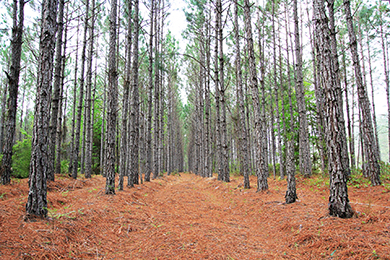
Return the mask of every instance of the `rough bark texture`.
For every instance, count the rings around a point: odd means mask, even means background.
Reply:
[[[69,162],[68,173],[70,176],[73,172],[73,160],[74,156],[75,136],[75,129],[76,115],[77,95],[77,85],[78,65],[78,49],[79,43],[78,45],[79,39],[79,27],[80,19],[78,19],[76,42],[75,57],[74,80],[73,85],[73,98],[72,119],[72,127],[71,134],[70,149]]]
[[[50,108],[53,65],[53,61],[55,46],[56,18],[57,1],[47,0],[42,3],[42,19],[39,49],[39,62],[37,82],[37,92],[34,116],[34,124],[32,140],[32,149],[30,166],[29,185],[29,192],[26,207],[27,218],[42,217],[47,217],[47,181],[49,157],[48,150],[49,126]]]
[[[312,168],[310,154],[308,127],[306,111],[306,106],[305,102],[303,81],[302,64],[302,56],[300,40],[299,31],[299,24],[298,15],[297,0],[294,0],[294,24],[295,44],[296,66],[296,95],[298,108],[299,118],[299,157],[300,172],[306,177],[309,177],[312,173]]]
[[[16,122],[17,100],[19,84],[20,66],[21,61],[22,43],[24,16],[24,0],[19,0],[19,9],[18,6],[18,1],[14,0],[13,7],[13,22],[11,44],[11,61],[10,72],[7,74],[9,91],[9,96],[7,104],[6,133],[5,134],[3,155],[2,162],[2,168],[0,173],[1,177],[1,182],[3,185],[10,184],[10,180],[12,163],[12,150],[14,142],[15,134]]]
[[[135,26],[134,31],[135,32],[134,39],[133,53],[132,76],[132,100],[131,105],[130,120],[132,123],[130,129],[130,142],[129,144],[131,157],[130,160],[130,170],[131,182],[129,186],[131,187],[135,184],[138,184],[139,168],[138,164],[139,154],[139,100],[138,77],[138,58],[139,52],[138,48],[139,34],[139,30],[140,26],[139,21],[139,1],[135,0],[134,5],[135,9],[134,26]]]
[[[83,98],[84,94],[84,87],[85,77],[84,79],[85,71],[86,50],[87,44],[87,34],[88,22],[89,4],[89,0],[87,0],[86,3],[85,19],[84,26],[83,39],[83,43],[81,57],[81,68],[79,90],[79,101],[77,111],[77,121],[76,125],[73,156],[72,162],[73,166],[72,171],[72,178],[77,179],[78,166],[78,162],[80,146],[81,121],[82,119]]]
[[[250,84],[252,92],[252,96],[254,111],[254,117],[256,140],[257,147],[256,160],[257,189],[259,191],[268,190],[267,174],[264,170],[264,158],[262,154],[263,150],[263,130],[261,125],[260,104],[257,76],[256,67],[255,57],[254,53],[252,31],[251,24],[250,9],[250,5],[249,0],[245,0],[244,3],[245,29],[249,58]]]
[[[111,3],[110,17],[109,19],[110,23],[109,34],[110,34],[109,41],[108,71],[108,95],[107,118],[106,154],[105,167],[106,177],[106,181],[105,194],[115,194],[115,143],[116,129],[117,107],[117,102],[118,94],[117,90],[118,86],[117,78],[118,76],[117,72],[116,59],[116,42],[117,4],[117,0],[112,0]]]
[[[222,5],[222,0],[217,0],[217,5],[218,13],[217,18],[219,25],[218,30],[219,52],[219,83],[221,112],[220,132],[221,136],[221,165],[219,173],[223,181],[228,182],[230,181],[229,170],[229,165],[228,148],[227,137],[226,114],[226,100],[225,93],[226,87],[224,81],[225,77],[224,76],[224,69],[223,44],[224,40],[223,36],[222,13],[223,12]]]
[[[241,149],[240,154],[240,161],[242,169],[242,173],[244,177],[244,188],[250,189],[249,174],[249,156],[248,149],[247,130],[245,120],[245,111],[243,89],[241,63],[240,40],[239,34],[238,11],[238,4],[236,1],[234,12],[234,25],[235,37],[236,57],[235,61],[236,71],[237,96],[239,108],[239,123],[241,127],[240,136],[240,145]]]
[[[92,66],[94,46],[94,36],[95,14],[95,0],[92,0],[91,17],[90,25],[89,30],[89,43],[88,47],[87,70],[86,94],[85,113],[85,122],[86,128],[85,149],[86,147],[85,154],[85,178],[91,178],[92,170],[92,132],[93,124],[91,116],[92,104]]]
[[[60,92],[59,109],[58,116],[58,120],[56,128],[56,155],[55,172],[57,173],[61,173],[61,161],[62,141],[66,138],[62,136],[63,131],[62,130],[62,126],[63,128],[62,122],[64,122],[64,127],[66,124],[66,119],[62,120],[63,115],[63,111],[66,111],[66,104],[64,104],[64,100],[66,103],[66,98],[64,98],[64,88],[65,74],[66,56],[67,38],[69,18],[68,15],[68,7],[67,5],[66,26],[65,24],[64,34],[63,53],[61,61],[62,61],[61,68]],[[65,115],[63,116],[66,116],[66,112]]]
[[[287,182],[288,183],[285,198],[286,203],[288,204],[296,202],[297,198],[296,189],[295,170],[294,159],[294,149],[293,140],[289,140],[287,141],[286,154],[286,158],[287,166],[286,164]]]
[[[160,78],[159,71],[160,71],[159,66],[160,62],[159,47],[160,46],[159,42],[159,38],[160,34],[159,35],[160,27],[159,19],[160,10],[156,7],[156,13],[154,18],[155,24],[155,78],[154,107],[154,133],[153,152],[154,150],[153,157],[153,179],[156,179],[158,177],[160,168],[159,163],[158,140],[159,142],[159,120],[160,114],[159,116],[160,108],[159,110],[160,98],[160,91],[159,76]],[[159,7],[161,0],[158,0],[157,6]]]
[[[152,0],[150,8],[150,27],[148,53],[149,57],[148,74],[149,79],[148,85],[149,83],[148,90],[148,106],[147,127],[146,140],[147,144],[146,167],[145,177],[145,181],[150,181],[150,177],[152,170],[152,110],[153,88],[153,36],[154,14],[154,0]]]
[[[120,154],[119,177],[119,182],[118,184],[119,190],[123,190],[123,186],[124,176],[126,175],[128,162],[127,157],[128,149],[127,145],[128,137],[128,128],[129,96],[131,76],[131,58],[132,50],[131,52],[132,42],[132,18],[131,20],[132,6],[131,1],[127,1],[128,18],[127,25],[128,31],[127,29],[126,56],[125,74],[124,91],[122,105],[122,119],[120,147]]]
[[[367,168],[366,166],[367,174],[371,180],[371,184],[374,186],[381,184],[380,177],[379,152],[375,138],[373,129],[372,118],[369,101],[365,86],[363,85],[361,68],[360,68],[358,51],[357,48],[357,44],[356,35],[354,31],[352,17],[350,7],[350,0],[344,0],[344,7],[346,15],[347,24],[350,42],[350,49],[352,54],[352,58],[355,72],[355,76],[358,92],[359,104],[362,115],[362,122],[363,138],[364,146],[366,150],[365,154],[367,158]]]
[[[328,26],[328,19],[325,12],[325,8],[323,0],[313,0],[315,16],[316,34],[318,59],[320,63],[321,73],[321,79],[324,87],[325,95],[325,102],[324,111],[325,117],[326,133],[329,161],[330,186],[329,207],[329,212],[331,216],[335,216],[343,218],[352,218],[353,212],[349,203],[348,196],[346,178],[349,170],[349,166],[344,164],[342,153],[343,146],[342,142],[346,142],[345,133],[344,121],[340,118],[342,115],[342,110],[340,98],[340,85],[335,82],[338,78],[333,74],[335,63],[331,49],[330,36],[331,32]]]
[[[52,98],[52,111],[50,119],[51,120],[50,127],[49,150],[48,177],[47,175],[49,181],[54,181],[55,177],[54,173],[55,153],[55,148],[57,128],[58,115],[59,111],[60,95],[61,91],[60,89],[61,81],[62,61],[63,55],[62,57],[63,34],[64,25],[63,21],[64,15],[64,8],[65,0],[59,0],[58,16],[57,23],[56,55],[55,60],[54,76],[54,80]]]

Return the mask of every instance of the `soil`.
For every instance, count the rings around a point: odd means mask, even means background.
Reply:
[[[223,183],[214,178],[202,178],[193,174],[182,173],[174,176],[166,176],[111,195],[104,195],[105,178],[96,175],[91,179],[74,180],[64,175],[58,175],[56,181],[48,184],[48,218],[25,221],[25,208],[28,192],[28,181],[13,179],[11,185],[0,187],[0,259],[323,259],[390,259],[390,189],[383,186],[354,185],[349,188],[349,198],[356,215],[353,219],[342,219],[329,216],[327,208],[329,189],[320,175],[307,179],[297,176],[297,193],[300,201],[287,205],[283,202],[287,181],[269,178],[269,192],[255,192],[256,177],[251,177],[252,189],[242,189],[243,177],[232,175],[230,183]]]

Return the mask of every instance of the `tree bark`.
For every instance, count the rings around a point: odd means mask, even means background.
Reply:
[[[73,163],[72,174],[72,178],[77,179],[78,166],[78,162],[80,146],[81,119],[82,119],[83,98],[84,94],[84,87],[85,63],[86,57],[87,37],[88,21],[89,7],[89,0],[86,0],[86,7],[83,38],[83,43],[81,57],[81,71],[80,75],[79,94],[79,99],[77,115],[77,120],[75,136],[73,156],[72,163]],[[82,164],[81,167],[82,169]]]
[[[85,146],[86,150],[85,151],[85,178],[91,178],[92,170],[92,142],[93,144],[92,136],[92,132],[93,124],[91,116],[92,109],[92,66],[94,46],[94,42],[95,14],[95,0],[92,0],[91,16],[91,20],[89,30],[89,44],[88,48],[87,69],[86,96],[85,113],[86,131]]]
[[[310,149],[307,118],[305,99],[304,94],[303,78],[302,67],[302,56],[300,40],[299,31],[299,24],[298,15],[297,0],[294,0],[293,4],[294,14],[294,25],[295,44],[296,66],[296,97],[298,106],[299,120],[299,157],[300,172],[306,177],[311,176],[312,172],[312,168],[310,154]]]
[[[106,158],[105,164],[106,176],[106,181],[105,194],[115,194],[115,144],[117,111],[118,85],[117,78],[118,76],[116,62],[116,41],[117,33],[116,29],[117,23],[117,0],[111,0],[111,6],[109,22],[110,21],[109,35],[110,33],[109,42],[108,72],[108,98],[107,115]]]
[[[64,138],[63,139],[62,132],[63,134],[62,127],[63,127],[62,122],[66,125],[66,121],[62,120],[63,114],[63,107],[65,107],[64,111],[66,111],[66,103],[64,106],[64,99],[66,102],[66,98],[64,98],[64,86],[65,76],[66,56],[67,38],[69,18],[68,15],[68,5],[67,8],[67,12],[64,32],[63,55],[61,61],[62,61],[61,68],[60,92],[58,116],[58,120],[56,128],[56,157],[55,172],[57,173],[61,173],[61,158],[62,142]]]
[[[145,181],[150,181],[150,177],[152,170],[152,134],[151,136],[152,130],[152,111],[153,89],[153,41],[154,9],[154,0],[151,0],[150,13],[150,27],[148,53],[149,57],[148,74],[149,79],[148,85],[149,83],[148,90],[148,108],[147,131],[146,137],[147,147],[147,157],[145,177]]]
[[[264,170],[264,158],[262,152],[264,151],[263,146],[263,131],[261,123],[261,112],[258,85],[256,67],[255,57],[254,53],[252,31],[251,24],[250,9],[250,5],[249,0],[245,0],[244,3],[245,30],[249,57],[250,83],[252,92],[252,96],[254,111],[254,118],[256,139],[257,149],[256,167],[257,183],[257,191],[268,190],[267,174]]]
[[[39,49],[39,62],[37,82],[37,92],[34,119],[34,124],[32,140],[32,149],[30,166],[29,185],[29,192],[26,207],[27,218],[42,217],[47,217],[47,183],[49,156],[48,149],[49,139],[49,125],[50,111],[51,93],[53,66],[53,60],[55,49],[55,37],[57,1],[47,0],[42,3],[42,9],[41,31]]]
[[[127,27],[128,28],[127,32],[126,55],[127,53],[126,59],[125,72],[124,90],[122,105],[122,119],[120,147],[120,154],[119,177],[119,182],[118,184],[119,190],[123,190],[123,179],[126,174],[127,168],[129,162],[127,159],[128,148],[130,152],[130,150],[127,146],[128,136],[128,125],[129,101],[129,97],[131,78],[131,58],[132,50],[131,52],[132,44],[132,5],[130,0],[127,3],[128,16]]]
[[[342,113],[340,84],[336,82],[338,78],[334,73],[334,67],[336,63],[332,54],[330,38],[331,32],[328,26],[328,19],[326,15],[325,8],[323,0],[314,0],[313,3],[315,15],[316,34],[317,44],[317,52],[321,70],[323,83],[325,94],[325,104],[324,108],[327,145],[328,149],[330,182],[329,211],[330,215],[345,218],[350,218],[353,214],[348,198],[347,185],[347,177],[349,170],[349,165],[343,164],[343,146],[342,142],[346,142],[344,120],[341,119]]]
[[[64,17],[64,10],[65,0],[59,0],[57,28],[56,48],[56,52],[54,74],[54,80],[52,98],[52,110],[50,120],[51,120],[50,127],[49,150],[48,176],[47,177],[49,181],[54,181],[55,177],[54,173],[55,155],[55,150],[57,127],[58,116],[60,97],[60,92],[62,64],[62,59],[63,57],[62,52],[64,25],[63,19]]]
[[[242,169],[242,173],[244,177],[244,188],[248,189],[250,188],[249,173],[249,158],[248,147],[247,132],[245,120],[245,113],[244,98],[242,84],[241,56],[240,47],[239,25],[238,18],[238,11],[239,11],[237,2],[235,2],[234,17],[235,45],[236,57],[235,61],[236,71],[237,96],[239,108],[239,123],[241,127],[240,135],[239,139],[240,139],[241,154],[240,157]]]
[[[17,100],[19,84],[20,66],[21,61],[22,45],[23,41],[22,41],[24,17],[24,0],[19,0],[19,9],[18,6],[18,1],[14,0],[13,7],[13,23],[11,45],[11,64],[9,73],[6,73],[8,80],[9,96],[7,104],[6,132],[4,142],[3,159],[2,157],[1,183],[4,185],[10,184],[12,168],[12,148],[13,148],[16,124]]]
[[[350,46],[355,73],[356,81],[358,92],[359,103],[361,110],[363,122],[363,139],[364,145],[367,150],[366,155],[368,160],[367,165],[367,170],[371,180],[371,184],[374,186],[381,184],[380,178],[379,151],[374,135],[372,121],[372,117],[368,98],[365,86],[363,85],[362,76],[361,70],[359,62],[359,57],[357,48],[357,44],[356,35],[354,31],[352,17],[350,7],[350,0],[344,0],[344,7],[346,15],[347,24],[350,42]]]
[[[132,101],[131,108],[130,119],[132,123],[130,129],[130,145],[129,143],[131,157],[130,162],[130,172],[131,180],[130,187],[134,187],[134,184],[138,184],[139,168],[138,162],[139,160],[139,100],[138,77],[138,63],[139,49],[138,45],[139,37],[139,30],[140,26],[139,21],[139,0],[135,0],[134,4],[135,8],[134,27],[135,25],[134,32],[135,32],[134,39],[133,53],[132,76]]]

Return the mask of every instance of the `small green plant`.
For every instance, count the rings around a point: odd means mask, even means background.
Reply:
[[[29,174],[30,163],[31,157],[31,139],[29,138],[27,139],[22,140],[24,141],[19,142],[13,147],[12,166],[12,176],[18,178],[27,178]]]

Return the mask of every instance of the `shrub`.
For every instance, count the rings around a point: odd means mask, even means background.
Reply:
[[[24,139],[23,141],[19,142],[13,147],[12,166],[12,176],[18,178],[26,178],[29,176],[29,172],[31,156],[31,139],[27,138],[29,139]]]

